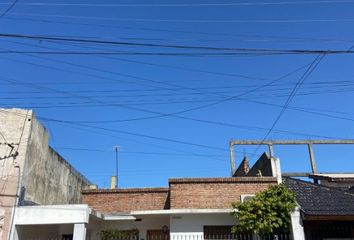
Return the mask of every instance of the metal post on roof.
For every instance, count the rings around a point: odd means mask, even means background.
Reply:
[[[313,149],[312,145],[310,142],[308,145],[309,154],[311,165],[312,173],[316,173],[317,172],[315,160]]]
[[[272,144],[268,144],[270,158],[274,156],[273,147],[273,145]]]
[[[231,140],[230,143],[230,156],[231,172],[231,176],[233,176],[236,171],[235,164],[235,160],[234,155],[233,144]]]

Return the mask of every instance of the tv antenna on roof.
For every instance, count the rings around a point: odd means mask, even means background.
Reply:
[[[113,147],[115,151],[116,155],[116,169],[115,173],[116,179],[115,188],[118,188],[118,163],[119,155],[119,151],[121,148],[121,147],[117,145]]]

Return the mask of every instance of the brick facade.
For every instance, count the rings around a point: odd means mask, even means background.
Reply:
[[[234,177],[232,178],[203,178],[169,179],[169,188],[146,188],[124,189],[115,189],[85,190],[82,192],[83,198],[83,202],[87,204],[95,210],[104,213],[112,213],[138,211],[151,210],[176,209],[200,209],[211,208],[216,209],[221,208],[226,209],[231,208],[231,204],[240,200],[241,195],[246,194],[254,194],[265,189],[270,185],[278,184],[275,177]]]
[[[133,188],[131,189],[121,189],[83,190],[82,194],[83,198],[83,202],[87,204],[95,210],[104,213],[114,213],[135,211],[150,210],[160,210],[169,208],[169,188]]]
[[[209,208],[216,209],[220,209],[231,208],[231,204],[234,202],[240,201],[241,195],[248,194],[253,194],[266,189],[270,185],[277,184],[276,179],[272,177],[240,177],[238,178],[226,178],[192,179],[170,179],[170,199],[171,209]]]

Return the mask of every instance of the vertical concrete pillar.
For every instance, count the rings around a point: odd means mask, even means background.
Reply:
[[[312,171],[312,172],[314,175],[317,171],[315,160],[313,149],[312,144],[308,144],[308,147],[310,159]]]
[[[231,172],[231,177],[233,177],[233,175],[234,175],[236,171],[235,160],[234,151],[232,141],[230,141],[230,156]]]
[[[301,216],[299,207],[296,207],[295,211],[291,214],[291,227],[292,239],[295,240],[305,240],[304,228],[303,228]]]
[[[19,226],[15,227],[17,226],[14,226],[12,231],[8,239],[13,240],[17,240],[21,239],[19,237]],[[1,239],[7,239],[5,238],[0,238]]]
[[[269,151],[269,153],[270,157],[274,157],[273,145],[271,144],[268,145]]]
[[[86,238],[86,224],[84,223],[76,223],[75,225],[74,223],[73,239],[74,240],[85,240]]]
[[[278,184],[282,183],[282,176],[280,162],[279,158],[277,158],[271,157],[271,164],[272,172],[272,176],[277,178],[277,182]]]

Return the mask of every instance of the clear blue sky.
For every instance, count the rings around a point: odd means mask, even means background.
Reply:
[[[0,53],[1,107],[33,108],[51,134],[50,145],[92,181],[103,187],[108,187],[109,178],[115,171],[115,157],[113,146],[120,145],[119,164],[119,187],[166,186],[168,177],[194,177],[229,176],[230,172],[228,145],[229,139],[263,139],[277,117],[293,88],[316,55],[233,56],[211,57],[122,55],[117,56],[12,54]],[[96,1],[68,1],[20,0],[0,21],[0,32],[33,35],[43,35],[140,43],[239,48],[347,50],[354,45],[354,1],[278,1],[274,0],[214,1]],[[349,54],[327,55],[301,87],[268,138],[282,139],[353,138],[354,122],[354,57]],[[202,52],[198,50],[173,49],[68,43],[6,38],[0,38],[0,51],[87,51],[174,52]],[[354,148],[347,146],[314,147],[319,171],[354,172]],[[275,147],[275,153],[281,159],[283,172],[310,170],[306,147]],[[297,69],[301,69],[270,86],[247,94],[241,99],[228,101],[205,108],[180,114],[176,117],[166,116],[158,118],[140,119],[158,116],[150,111],[168,114],[182,111],[218,101],[254,89]],[[239,161],[245,153],[254,161],[253,153],[255,148],[237,148]],[[0,14],[8,8],[11,0],[0,2]],[[48,118],[66,121],[71,123],[48,122]]]

